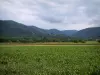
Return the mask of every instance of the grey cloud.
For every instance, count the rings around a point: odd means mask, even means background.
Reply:
[[[49,17],[51,16],[46,17],[48,16],[44,16],[42,17],[41,18],[41,19],[51,23],[62,23],[63,21],[63,19],[62,19],[58,17],[59,18],[55,17]]]
[[[99,26],[100,24],[100,1],[98,0],[33,0],[35,1],[31,0],[0,0],[0,19],[9,19],[13,20],[29,25],[35,25],[39,27],[48,29],[52,28],[56,28],[61,30],[63,29],[67,29],[76,27],[76,29],[81,29],[83,28],[92,26],[94,23],[94,26]]]
[[[96,26],[100,26],[100,0],[88,0],[86,1],[87,0],[83,1],[83,4],[86,8],[86,13],[89,18],[91,18],[91,19],[90,23],[95,25]]]

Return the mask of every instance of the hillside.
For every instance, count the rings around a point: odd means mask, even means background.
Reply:
[[[68,35],[67,34],[67,33],[65,33],[65,31],[60,31],[61,30],[54,29],[46,30],[48,29],[43,29],[33,26],[27,26],[23,24],[15,22],[16,21],[6,20],[4,21],[0,20],[0,36],[7,36],[14,37],[27,36],[48,36],[61,35],[68,36],[70,35],[73,33],[70,34],[71,30],[69,31],[66,31],[67,32],[69,33],[68,34]]]
[[[1,20],[0,21],[0,37],[47,37],[52,38],[50,37],[57,38],[62,38],[66,39],[68,36],[72,37],[83,38],[87,39],[89,38],[93,38],[97,39],[95,38],[100,38],[100,27],[97,27],[87,28],[79,31],[75,30],[65,30],[61,31],[56,29],[49,29],[51,30],[43,29],[39,28],[35,26],[29,26],[19,23],[18,23],[14,21],[8,20],[3,20],[5,21]]]
[[[72,36],[83,38],[87,38],[85,39],[90,38],[100,38],[100,27],[90,27],[92,28],[87,28],[79,31]]]
[[[62,30],[63,34],[70,36],[71,36],[77,32],[79,31],[76,30],[63,30],[63,32]]]
[[[27,36],[36,36],[45,35],[45,33],[46,35],[45,30],[38,28],[34,26],[27,26],[23,24],[22,24],[12,21],[8,20],[10,21],[0,21],[0,36],[7,36],[14,37]]]

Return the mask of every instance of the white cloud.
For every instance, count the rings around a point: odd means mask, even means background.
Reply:
[[[33,0],[35,1],[31,0],[0,0],[0,19],[13,20],[18,22],[23,23],[27,25],[34,25],[41,28],[47,29],[56,28],[61,30],[65,29],[63,30],[72,29],[79,29],[77,30],[83,29],[89,27],[96,26],[100,26],[100,7],[99,9],[100,5],[100,1],[98,0]]]

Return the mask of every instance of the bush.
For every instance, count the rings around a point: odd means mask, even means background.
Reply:
[[[80,42],[77,40],[72,40],[72,42],[76,43]]]
[[[83,43],[87,43],[86,42],[85,40],[79,40],[79,42]]]
[[[99,43],[100,43],[100,39],[95,40]]]

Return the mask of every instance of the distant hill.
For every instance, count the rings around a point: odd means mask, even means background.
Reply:
[[[4,36],[5,37],[47,37],[51,38],[52,37],[57,38],[61,37],[59,38],[67,38],[68,36],[73,37],[84,38],[88,39],[86,38],[96,38],[100,37],[100,27],[97,27],[87,28],[79,31],[75,30],[65,30],[61,31],[56,29],[49,29],[51,30],[43,29],[39,28],[35,26],[27,26],[23,24],[10,20],[3,20],[5,21],[1,20],[0,21],[0,37]]]
[[[11,36],[15,37],[24,36],[28,36],[41,35],[41,32],[36,29],[36,27],[32,26],[32,27],[24,25],[25,24],[21,24],[13,21],[8,20],[10,21],[0,21],[0,36]]]
[[[47,31],[47,33],[53,35],[51,34],[55,35],[64,34],[59,30],[55,29],[51,29]]]
[[[8,20],[3,20],[5,21],[1,20],[0,21],[0,36],[7,36],[14,37],[27,36],[46,36],[59,35],[63,35],[68,36],[72,34],[73,31],[74,32],[73,30],[71,31],[72,30],[62,31],[55,29],[49,29],[51,30],[43,29],[39,28],[35,26],[27,26],[23,24],[15,22],[16,21]],[[70,31],[71,33],[71,34],[69,33]]]
[[[77,30],[65,30],[61,31],[56,29],[51,29],[47,31],[49,34],[59,34],[57,35],[64,34],[66,36],[70,36],[77,32]]]
[[[92,28],[87,28],[79,31],[74,34],[73,35],[73,36],[83,38],[100,38],[100,27],[90,27]]]
[[[76,30],[66,30],[62,31],[63,33],[64,34],[70,36],[71,36],[77,32],[79,31]]]

